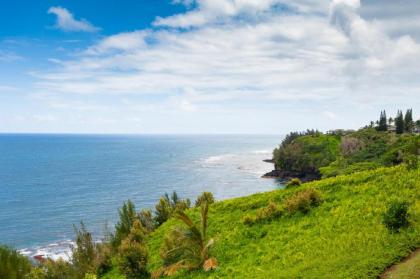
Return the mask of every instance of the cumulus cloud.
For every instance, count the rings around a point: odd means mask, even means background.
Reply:
[[[138,107],[130,102],[126,106],[154,112],[181,111],[187,113],[226,112],[246,110],[269,111],[277,112],[279,107],[288,110],[292,108],[318,110],[321,116],[335,118],[329,107],[358,108],[374,103],[380,107],[390,102],[419,104],[416,91],[420,89],[420,66],[420,46],[416,38],[409,33],[392,36],[375,18],[363,17],[364,2],[357,0],[309,1],[265,0],[261,1],[245,0],[196,0],[182,3],[192,6],[187,12],[156,20],[155,25],[170,27],[121,33],[106,37],[69,60],[61,60],[57,68],[34,74],[37,79],[36,86],[40,91],[57,93],[109,96],[150,96],[149,102],[142,101]]]
[[[92,32],[96,32],[100,30],[100,28],[96,27],[86,20],[82,18],[82,19],[78,20],[74,18],[73,14],[66,9],[58,6],[54,7],[50,7],[48,11],[49,14],[53,14],[57,17],[56,19],[56,23],[55,27],[64,31],[71,31]]]

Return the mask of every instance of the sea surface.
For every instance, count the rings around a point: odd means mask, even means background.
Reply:
[[[0,139],[0,243],[12,246],[31,256],[41,254],[52,257],[66,257],[74,234],[73,225],[83,221],[98,240],[102,236],[106,225],[112,228],[118,217],[118,209],[124,201],[131,199],[135,204],[137,209],[152,208],[162,194],[176,191],[182,197],[194,198],[203,191],[212,191],[218,200],[281,188],[281,183],[273,179],[262,179],[261,175],[272,169],[272,165],[261,160],[271,157],[272,149],[281,141],[281,136],[214,135],[210,136],[196,135],[169,136],[155,135],[31,135],[1,134]]]

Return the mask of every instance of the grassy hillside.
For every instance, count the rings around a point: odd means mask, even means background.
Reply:
[[[420,170],[409,171],[403,166],[384,168],[331,178],[304,184],[296,188],[285,190],[280,190],[219,202],[211,206],[209,217],[209,234],[216,242],[210,253],[218,259],[219,267],[216,271],[209,273],[201,271],[177,273],[179,278],[264,278],[375,278],[387,267],[407,255],[414,249],[420,246]],[[243,224],[242,219],[246,214],[255,215],[258,209],[266,206],[271,201],[281,205],[289,196],[306,188],[317,188],[322,194],[323,202],[320,206],[312,208],[308,214],[298,213],[292,215],[286,214],[270,222],[260,223],[251,226]],[[381,220],[389,202],[396,199],[409,201],[411,205],[409,209],[411,226],[398,233],[392,233],[382,224]],[[180,221],[170,220],[150,235],[148,241],[150,259],[148,268],[153,271],[162,265],[159,252],[165,234]],[[187,212],[198,220],[198,210],[191,210]]]

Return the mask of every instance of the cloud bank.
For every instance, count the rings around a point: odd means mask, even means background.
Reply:
[[[419,39],[411,26],[403,28],[396,28],[390,24],[405,14],[355,0],[311,1],[295,0],[198,0],[194,1],[175,1],[189,7],[187,12],[163,18],[155,18],[154,28],[116,34],[104,38],[68,60],[60,61],[59,66],[46,71],[36,73],[36,88],[41,92],[63,96],[120,96],[122,104],[128,108],[156,113],[168,111],[179,111],[196,114],[205,113],[227,113],[272,112],[275,116],[279,109],[289,113],[297,111],[318,112],[320,116],[339,121],[340,114],[353,112],[361,107],[372,106],[375,110],[397,104],[419,105],[420,76],[420,48]],[[58,17],[58,24],[64,29],[92,30],[92,26],[84,21],[75,21],[72,16],[58,15],[65,9],[53,8]]]

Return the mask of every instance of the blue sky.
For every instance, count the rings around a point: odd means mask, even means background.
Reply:
[[[345,128],[357,128],[378,117],[379,111],[385,108],[392,117],[398,109],[412,108],[418,118],[420,110],[420,22],[420,3],[414,0],[402,1],[318,0],[183,0],[33,1],[15,0],[2,2],[0,13],[0,132],[81,133],[245,133],[282,134],[291,130]]]

